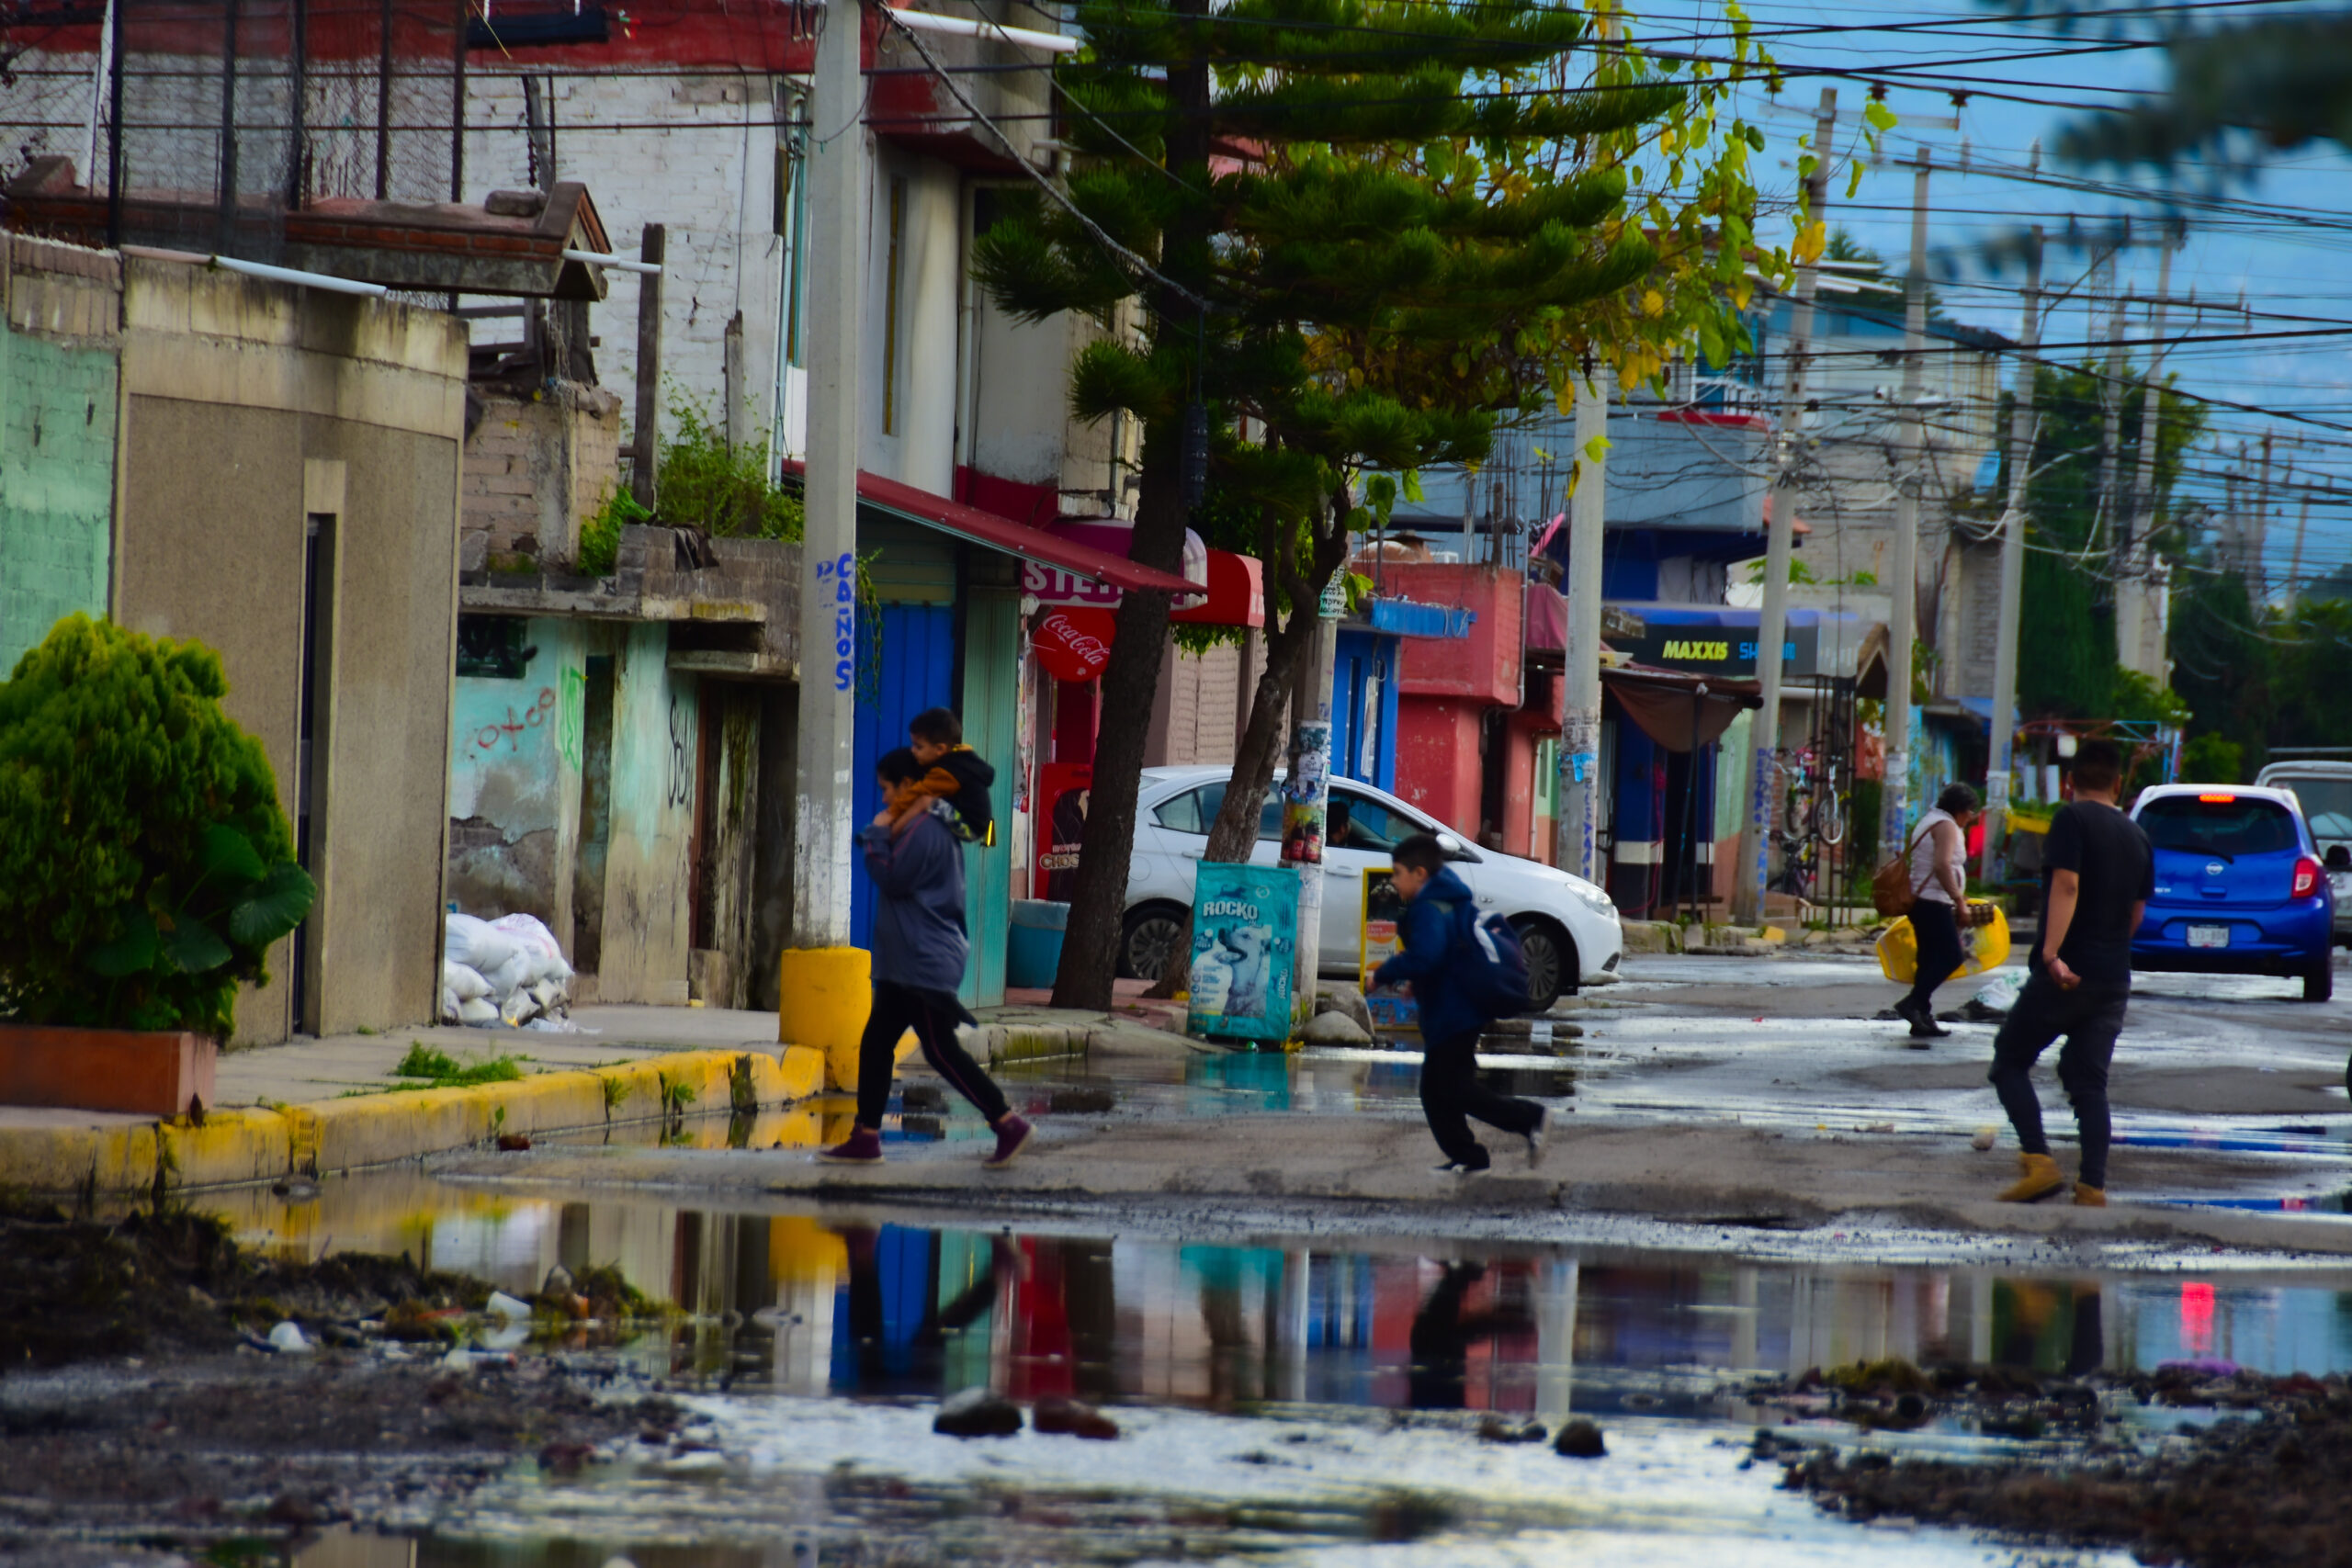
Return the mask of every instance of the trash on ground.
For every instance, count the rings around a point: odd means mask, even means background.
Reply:
[[[455,911],[446,916],[441,1016],[445,1022],[478,1027],[537,1027],[548,1032],[577,1032],[568,1020],[569,985],[574,975],[551,931],[533,915],[512,913],[490,921]]]

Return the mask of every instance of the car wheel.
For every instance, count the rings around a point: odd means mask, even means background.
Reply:
[[[1538,1013],[1547,1011],[1562,994],[1574,994],[1577,988],[1576,953],[1572,941],[1555,926],[1542,919],[1527,918],[1514,922],[1529,967],[1529,1010]]]
[[[1170,905],[1155,904],[1143,906],[1130,912],[1125,919],[1119,951],[1118,971],[1126,977],[1156,982],[1163,976],[1183,933],[1185,912]]]
[[[2304,973],[2302,1000],[2308,1003],[2326,1002],[2331,998],[2333,987],[2333,969],[2332,955],[2324,956]]]

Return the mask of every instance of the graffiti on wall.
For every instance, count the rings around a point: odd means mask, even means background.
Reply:
[[[566,765],[575,770],[582,766],[586,687],[584,670],[568,667],[562,671],[560,707],[558,739],[560,755]]]
[[[819,560],[816,569],[820,584],[831,582],[834,603],[833,637],[835,660],[833,683],[835,691],[850,691],[854,676],[855,654],[855,557],[854,552],[842,552],[835,560]]]
[[[670,698],[668,719],[670,762],[666,805],[673,809],[685,805],[692,799],[694,767],[691,749],[691,724],[683,716],[677,696],[673,694]]]
[[[529,731],[543,728],[558,716],[559,696],[554,687],[542,687],[533,702],[519,715],[510,703],[503,719],[481,726],[472,733],[471,745],[474,751],[496,754],[503,749],[506,754],[520,754],[522,737]],[[576,760],[576,739],[573,752]]]

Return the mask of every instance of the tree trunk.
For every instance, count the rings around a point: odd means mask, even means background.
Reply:
[[[1101,713],[1080,853],[1052,1001],[1054,1007],[1102,1011],[1110,1009],[1133,850],[1137,791],[1169,624],[1170,603],[1164,592],[1127,592],[1117,609],[1115,637],[1102,674]],[[1131,558],[1139,564],[1181,573],[1184,521],[1178,496],[1174,434],[1148,436]]]
[[[1085,829],[1052,1002],[1056,1007],[1101,1011],[1110,1009],[1132,858],[1137,789],[1168,632],[1170,604],[1164,593],[1128,592],[1122,598],[1110,660],[1102,675],[1102,705]],[[1131,559],[1180,576],[1187,517],[1182,489],[1182,414],[1147,428]],[[1208,59],[1204,52],[1169,69],[1168,165],[1191,190],[1207,190],[1211,100]],[[1163,229],[1160,265],[1166,276],[1197,288],[1208,276],[1212,252],[1209,211],[1196,201],[1183,206]],[[1193,338],[1196,307],[1179,292],[1159,288],[1156,336]],[[1171,9],[1182,17],[1205,17],[1209,0],[1177,0]]]
[[[1235,758],[1230,781],[1204,847],[1202,863],[1239,863],[1249,861],[1259,833],[1264,795],[1287,736],[1285,705],[1301,679],[1305,659],[1315,645],[1320,594],[1346,557],[1348,511],[1343,497],[1335,501],[1331,531],[1317,533],[1304,577],[1295,569],[1289,548],[1261,547],[1261,557],[1277,574],[1289,595],[1293,610],[1283,626],[1267,633],[1267,662],[1255,688],[1248,723]],[[1168,968],[1146,994],[1155,998],[1169,999],[1188,986],[1192,930],[1188,909]]]
[[[1267,634],[1267,663],[1255,687],[1248,723],[1235,759],[1231,779],[1202,857],[1204,863],[1238,863],[1248,862],[1259,833],[1263,796],[1283,742],[1285,704],[1306,652],[1312,647],[1313,616],[1293,613],[1287,625]],[[1145,995],[1165,1000],[1188,987],[1192,914],[1187,910],[1168,967]]]

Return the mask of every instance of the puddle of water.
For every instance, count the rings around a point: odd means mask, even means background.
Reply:
[[[2271,1372],[2352,1370],[2352,1271],[2283,1278],[2027,1274],[1988,1268],[1755,1262],[1713,1254],[1450,1243],[1344,1244],[1271,1235],[1257,1246],[842,1223],[812,1213],[748,1213],[510,1196],[399,1172],[328,1184],[301,1202],[250,1191],[210,1198],[246,1241],[292,1258],[345,1249],[401,1252],[527,1294],[552,1267],[617,1263],[637,1286],[693,1314],[623,1352],[639,1371],[688,1395],[711,1451],[641,1450],[564,1482],[521,1469],[401,1543],[412,1565],[600,1564],[621,1551],[642,1568],[825,1562],[981,1565],[1071,1562],[1552,1562],[1572,1552],[1614,1562],[1976,1562],[1984,1550],[1963,1537],[1857,1529],[1774,1489],[1774,1468],[1740,1469],[1746,1435],[1783,1415],[1742,1397],[1751,1377],[1887,1358],[1999,1364],[2067,1375],[2214,1357]],[[1104,1405],[1126,1430],[1115,1445],[1037,1437],[967,1445],[929,1432],[933,1401],[980,1385],[1025,1403],[1057,1394]],[[1612,1456],[1600,1467],[1474,1441],[1466,1429],[1483,1413],[1556,1426],[1574,1413],[1603,1422]],[[1297,1076],[1255,1065],[1184,1092],[1298,1095]],[[1983,1440],[1955,1428],[1871,1440],[1980,1450]],[[1808,1423],[1808,1436],[1856,1440],[1854,1428]]]

